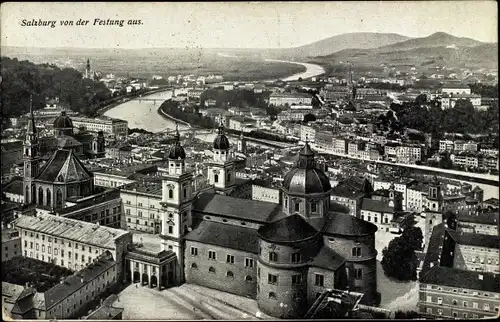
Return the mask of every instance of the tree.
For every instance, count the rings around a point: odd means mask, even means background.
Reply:
[[[309,113],[305,115],[304,116],[303,122],[305,123],[312,122],[316,121],[316,118],[314,114]]]
[[[386,275],[401,281],[413,281],[417,279],[417,267],[418,261],[414,250],[408,242],[403,236],[394,238],[389,244],[387,248],[386,246],[383,251],[383,258],[381,262],[383,268]]]
[[[444,153],[443,153],[438,163],[438,166],[443,169],[452,169],[453,167],[453,162],[447,152],[446,152]]]
[[[422,94],[418,95],[415,99],[415,102],[419,105],[423,105],[427,103],[427,98],[426,94]]]
[[[413,250],[421,250],[421,248],[423,240],[423,236],[422,231],[420,227],[415,227],[413,226],[403,230],[402,238],[406,241]]]

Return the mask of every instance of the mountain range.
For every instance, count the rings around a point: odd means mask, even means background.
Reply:
[[[457,66],[498,68],[498,43],[485,43],[470,38],[458,37],[442,32],[437,32],[427,37],[413,38],[394,33],[359,32],[342,34],[331,37],[302,46],[291,48],[269,49],[238,49],[216,48],[168,48],[132,49],[45,48],[2,47],[2,54],[12,57],[27,57],[32,56],[38,58],[49,56],[54,57],[75,57],[85,55],[89,57],[108,56],[145,58],[155,56],[167,57],[173,54],[197,60],[204,56],[223,56],[228,61],[239,58],[271,58],[287,60],[316,62],[321,64],[345,61],[363,65],[378,66],[383,63],[388,64],[402,64],[427,65],[438,64],[453,67]]]

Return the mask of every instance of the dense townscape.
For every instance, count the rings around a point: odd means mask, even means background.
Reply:
[[[321,65],[322,72],[293,78],[255,81],[227,81],[223,73],[168,75],[155,75],[145,78],[92,69],[93,58],[86,59],[84,71],[2,57],[3,109],[1,156],[2,166],[2,313],[16,319],[157,319],[436,318],[472,319],[498,316],[500,298],[498,82],[498,68],[448,66],[434,62],[422,64],[384,64],[372,69],[348,61]],[[132,125],[135,119],[110,117],[108,113],[132,101],[165,124],[162,131]]]

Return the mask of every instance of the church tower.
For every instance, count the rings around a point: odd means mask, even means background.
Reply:
[[[194,194],[193,175],[191,171],[186,170],[185,162],[186,154],[184,149],[180,143],[180,135],[177,127],[174,139],[174,143],[168,152],[168,174],[163,177],[162,184],[162,202],[163,212],[161,221],[162,225],[160,235],[162,239],[162,250],[172,250],[177,256],[176,269],[174,279],[179,283],[184,282],[184,236],[191,230],[192,220],[192,205]]]
[[[85,78],[90,78],[91,76],[90,60],[88,58],[87,60],[85,74]]]
[[[237,145],[237,151],[241,153],[246,154],[246,140],[242,132],[238,140]]]
[[[425,231],[423,231],[425,247],[424,251],[427,251],[427,248],[430,237],[432,235],[432,231],[435,226],[440,224],[443,222],[442,203],[442,197],[440,183],[435,175],[432,180],[429,184],[428,193],[426,197],[426,205],[422,214],[425,218]]]
[[[24,163],[24,176],[23,181],[24,203],[27,204],[36,203],[36,196],[34,183],[33,181],[39,173],[40,161],[40,150],[32,105],[32,98],[30,95],[30,116],[28,121],[26,137],[23,145],[24,147],[23,159]]]
[[[208,177],[209,185],[213,185],[217,192],[223,193],[235,184],[235,164],[232,152],[230,150],[230,146],[228,138],[224,135],[224,127],[221,123],[218,130],[218,134],[214,140],[213,147],[213,160],[208,163]]]

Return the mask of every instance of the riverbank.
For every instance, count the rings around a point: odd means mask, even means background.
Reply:
[[[96,116],[98,116],[102,115],[111,109],[127,102],[142,96],[154,94],[159,92],[163,92],[168,90],[168,87],[162,87],[160,88],[154,89],[147,91],[143,92],[135,93],[131,95],[122,97],[122,98],[103,107],[96,111]]]
[[[169,99],[165,101],[158,107],[157,112],[160,116],[171,121],[173,121],[184,125],[190,128],[192,128],[192,126],[191,124],[187,122],[176,118],[166,113],[162,108],[164,103],[171,100],[172,99]]]

